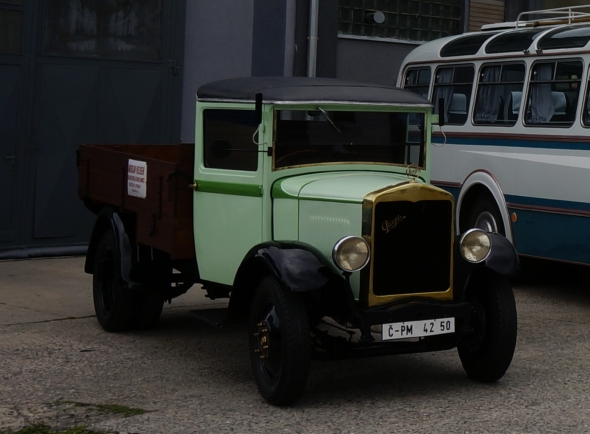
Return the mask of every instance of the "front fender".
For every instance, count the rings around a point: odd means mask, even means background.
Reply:
[[[512,243],[507,238],[500,234],[487,232],[489,237],[490,236],[492,248],[488,257],[484,262],[485,266],[499,274],[510,277],[517,276],[520,272],[521,267],[518,255]]]
[[[301,242],[281,242],[274,241],[261,244],[251,249],[245,257],[237,272],[234,287],[239,287],[242,280],[250,274],[248,270],[254,262],[262,263],[267,271],[271,273],[280,281],[293,291],[298,292],[310,291],[321,288],[333,277],[340,277],[332,264],[327,261],[323,255],[312,246]]]
[[[111,229],[114,235],[117,260],[115,262],[118,278],[125,283],[128,288],[135,289],[140,285],[130,278],[133,259],[133,255],[130,241],[122,220],[118,213],[110,207],[104,207],[98,214],[92,233],[84,268],[85,273],[93,274],[93,265],[95,260],[96,250],[104,232]]]
[[[458,291],[459,294],[463,294],[467,286],[470,275],[483,267],[491,270],[498,274],[508,277],[516,276],[520,271],[520,263],[519,258],[513,246],[507,238],[500,234],[487,232],[491,240],[492,248],[489,255],[483,263],[475,264],[466,261],[461,254],[459,245],[460,235],[455,238],[454,265],[454,277],[453,275],[454,286]]]
[[[287,287],[296,292],[305,292],[320,289],[331,281],[338,281],[344,284],[344,279],[330,262],[314,247],[304,243],[294,241],[284,242],[270,241],[253,247],[244,258],[235,277],[230,300],[227,322],[237,321],[246,319],[257,285],[264,276],[271,274]]]

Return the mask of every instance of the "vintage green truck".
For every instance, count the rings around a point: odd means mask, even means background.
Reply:
[[[510,365],[516,345],[517,321],[515,301],[508,277],[519,271],[519,260],[512,246],[502,235],[474,229],[456,235],[453,196],[429,184],[431,130],[438,123],[429,102],[418,95],[392,87],[320,78],[259,77],[223,80],[204,85],[197,91],[195,144],[166,145],[82,145],[78,153],[79,194],[86,207],[97,214],[84,271],[93,274],[93,293],[97,320],[107,332],[155,325],[164,303],[199,283],[210,298],[230,298],[222,318],[208,318],[216,324],[238,321],[248,322],[251,365],[260,394],[274,406],[294,403],[304,391],[311,358],[382,355],[457,349],[466,373],[477,381],[492,382],[501,378]]]

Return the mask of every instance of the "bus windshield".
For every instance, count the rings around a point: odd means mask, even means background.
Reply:
[[[278,169],[296,166],[329,163],[356,163],[410,165],[424,166],[425,120],[424,113],[349,111],[334,111],[319,107],[313,110],[279,110],[275,112],[275,129],[274,168]]]

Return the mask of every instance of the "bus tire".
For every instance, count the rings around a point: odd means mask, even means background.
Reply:
[[[271,404],[279,406],[292,404],[300,397],[306,385],[311,355],[311,347],[309,327],[306,310],[299,294],[293,292],[282,284],[273,276],[265,276],[257,287],[251,309],[249,329],[249,353],[254,377],[259,391],[263,398]]]
[[[479,194],[471,208],[470,208],[466,224],[462,231],[463,232],[472,228],[479,228],[488,232],[494,232],[505,236],[506,234],[502,216],[497,205],[491,196],[487,194]]]
[[[515,350],[517,334],[517,314],[515,301],[512,288],[507,279],[489,270],[484,270],[475,277],[469,286],[467,296],[473,305],[473,323],[474,335],[459,342],[458,351],[461,362],[467,374],[476,381],[489,383],[497,381],[504,375],[511,363]]]
[[[117,274],[117,261],[120,261],[115,244],[115,238],[113,232],[110,228],[102,236],[97,246],[93,269],[93,299],[97,320],[104,330],[111,332],[119,332],[128,328],[133,318],[134,310],[134,294],[124,287]]]

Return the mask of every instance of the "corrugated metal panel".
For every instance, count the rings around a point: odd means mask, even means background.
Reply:
[[[480,30],[482,25],[496,23],[505,21],[505,2],[502,0],[471,0],[470,4],[469,21],[469,31],[476,31]]]

